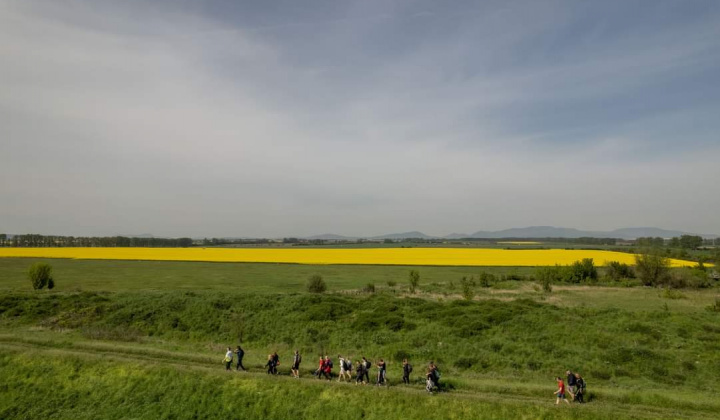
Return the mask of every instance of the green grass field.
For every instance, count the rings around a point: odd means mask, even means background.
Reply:
[[[654,288],[556,285],[552,293],[543,293],[533,282],[500,281],[488,288],[476,287],[475,301],[461,301],[458,279],[485,271],[500,274],[532,275],[532,269],[421,267],[421,292],[409,294],[406,285],[408,267],[340,266],[112,261],[44,260],[53,265],[57,286],[54,291],[31,291],[25,272],[34,259],[0,258],[0,418],[379,418],[527,418],[690,418],[716,418],[720,408],[720,362],[720,313],[706,310],[719,296],[718,288],[680,291],[671,295]],[[387,359],[391,386],[380,388],[321,382],[311,377],[318,354]],[[564,408],[553,406],[554,377],[569,368],[584,374],[591,402]],[[225,372],[221,364],[225,347],[236,345],[242,339],[250,372]],[[422,368],[430,359],[438,362],[447,388],[436,396],[423,392]],[[331,290],[323,296],[303,292],[308,275],[322,273]],[[289,378],[287,361],[296,347],[304,354],[301,381]],[[281,357],[281,377],[266,376],[262,368],[267,354],[276,349]],[[416,367],[410,387],[400,384],[400,360],[407,356]],[[369,282],[377,284],[374,295],[359,290]]]
[[[114,291],[147,290],[212,290],[284,293],[304,291],[307,278],[313,274],[322,274],[331,290],[359,289],[370,282],[382,287],[390,280],[405,284],[410,269],[418,269],[421,273],[423,283],[428,284],[458,280],[464,276],[475,276],[484,271],[500,274],[514,274],[529,275],[535,271],[532,267],[425,267],[346,265],[316,265],[192,262],[85,260],[18,258],[0,258],[0,290],[19,290],[29,287],[26,273],[29,266],[37,261],[51,264],[62,290]]]

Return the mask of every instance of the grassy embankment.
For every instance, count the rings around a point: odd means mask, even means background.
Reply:
[[[311,296],[304,294],[259,294],[167,291],[118,293],[6,293],[0,300],[0,346],[4,359],[6,405],[0,413],[28,415],[61,406],[64,418],[106,409],[109,417],[117,416],[118,399],[136,411],[156,400],[150,412],[169,415],[200,410],[200,417],[223,416],[229,408],[244,416],[316,418],[324,400],[349,399],[354,402],[344,406],[326,405],[329,417],[338,414],[382,418],[404,411],[409,419],[429,410],[437,417],[497,418],[510,417],[543,418],[552,402],[553,376],[570,367],[586,374],[594,402],[577,410],[586,418],[635,417],[702,418],[720,410],[717,353],[720,348],[719,314],[700,309],[676,311],[674,299],[665,307],[656,293],[656,309],[601,309],[578,306],[572,309],[530,300],[437,301],[384,294]],[[259,373],[265,354],[277,348],[286,363],[293,348],[300,348],[305,355],[303,373],[308,378],[317,354],[365,356],[389,360],[390,380],[398,384],[400,359],[407,356],[417,365],[416,378],[427,360],[439,362],[450,391],[438,400],[424,400],[419,381],[408,389],[398,385],[385,392],[310,385],[308,380],[295,383],[257,374],[246,377],[220,376],[223,346],[235,344],[241,334],[248,352],[247,363]],[[32,391],[48,397],[28,405],[29,397],[18,398],[16,393]],[[182,401],[183,410],[175,411],[174,401]],[[99,355],[116,359],[111,362],[96,360]],[[703,384],[704,393],[697,393],[697,383]]]

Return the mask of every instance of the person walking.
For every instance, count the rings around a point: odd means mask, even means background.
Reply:
[[[402,379],[404,384],[410,384],[410,380],[409,378],[410,374],[412,371],[412,365],[410,364],[409,363],[407,359],[403,359],[402,365],[403,369],[403,375]]]
[[[440,373],[437,366],[435,365],[433,361],[431,361],[428,366],[428,368],[432,377],[432,380],[435,387],[439,389],[440,387],[439,381],[440,379]]]
[[[435,386],[434,378],[432,370],[428,367],[426,371],[426,391],[430,393],[432,393]]]
[[[231,367],[233,359],[233,352],[229,346],[227,350],[224,360],[225,366],[228,371],[232,368]]]
[[[358,361],[356,364],[356,385],[363,384],[365,384],[363,380],[363,378],[365,375],[365,365],[362,361]]]
[[[291,373],[293,377],[298,378],[299,378],[299,370],[300,364],[302,359],[300,353],[299,355],[299,350],[296,349],[294,353],[292,366],[291,367]]]
[[[365,358],[367,357],[362,357],[362,361],[364,368],[363,370],[365,379],[365,383],[369,384],[370,380],[369,379],[369,373],[372,365],[370,361]]]
[[[280,364],[279,357],[279,356],[276,350],[272,355],[273,362],[272,365],[272,373],[276,375],[278,374],[278,369],[277,369]]]
[[[586,386],[586,384],[584,380],[581,376],[581,375],[576,373],[575,375],[576,381],[576,387],[575,400],[579,403],[584,403],[584,397]]]
[[[316,375],[318,379],[320,379],[324,369],[325,361],[323,357],[321,355],[319,358],[318,368],[315,372],[315,377]]]
[[[381,359],[377,362],[378,372],[378,373],[376,385],[381,386],[379,385],[384,385],[386,381],[386,364],[383,359]]]
[[[340,355],[338,355],[339,365],[340,363],[340,369],[339,376],[337,381],[340,382],[345,379],[350,382],[351,376],[350,372],[352,367],[350,360],[344,358]]]
[[[267,374],[271,375],[274,374],[274,355],[269,353],[267,362],[265,366],[267,369]]]
[[[555,405],[559,404],[561,400],[570,405],[570,403],[565,397],[566,388],[564,383],[562,379],[560,377],[556,377],[557,384],[558,386],[558,390],[553,393],[557,396],[557,397]]]
[[[575,400],[576,386],[576,378],[574,373],[569,370],[566,371],[567,379],[566,385],[567,391],[573,401]]]
[[[242,362],[245,353],[244,350],[239,346],[237,346],[234,352],[237,358],[236,366],[236,370],[240,370],[241,369],[244,371],[248,370],[243,366]]]
[[[327,378],[329,382],[331,379],[332,370],[333,366],[333,363],[329,357],[330,356],[325,356],[325,359],[323,369],[323,373],[326,378]]]

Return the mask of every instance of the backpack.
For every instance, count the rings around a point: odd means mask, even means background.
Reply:
[[[367,360],[364,364],[365,368],[365,370],[369,370],[371,367],[371,363],[368,361]]]
[[[412,373],[413,368],[411,364],[410,365],[408,362],[407,367],[408,374],[411,373]]]
[[[330,369],[334,368],[333,367],[333,364],[332,360],[328,360],[327,364]]]
[[[344,363],[344,365],[343,369],[347,371],[351,371],[352,370],[352,366],[350,361],[346,360],[342,363]]]

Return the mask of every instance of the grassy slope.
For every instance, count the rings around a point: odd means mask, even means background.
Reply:
[[[149,292],[112,294],[22,293],[5,294],[0,300],[1,353],[14,346],[33,345],[32,351],[65,349],[71,354],[115,352],[146,360],[217,367],[225,345],[233,344],[235,334],[242,332],[248,352],[248,362],[259,370],[266,353],[277,348],[286,362],[292,349],[298,346],[305,355],[304,375],[313,366],[314,354],[329,352],[389,359],[390,379],[397,383],[400,357],[407,356],[418,366],[432,359],[440,362],[447,382],[453,385],[452,395],[478,395],[480,399],[508,400],[508,407],[484,408],[487,418],[500,417],[501,408],[510,410],[528,398],[536,400],[512,415],[535,413],[532,404],[547,404],[553,377],[570,367],[584,373],[596,397],[611,413],[625,403],[639,404],[662,411],[653,417],[679,417],[679,410],[701,417],[707,412],[720,409],[716,396],[720,369],[714,356],[720,348],[719,314],[703,311],[639,310],[575,308],[571,314],[558,306],[527,301],[438,302],[385,295],[329,296],[246,294],[207,292]],[[276,391],[280,399],[293,389],[283,386]],[[264,382],[267,378],[257,377],[254,387],[273,386]],[[705,392],[696,393],[697,384],[702,382]]]
[[[659,408],[626,404],[598,404],[570,407],[554,407],[547,402],[552,398],[509,398],[496,394],[462,394],[429,396],[415,389],[359,387],[314,381],[209,370],[188,364],[171,364],[160,361],[139,360],[83,354],[64,354],[58,351],[46,351],[5,349],[0,357],[0,368],[3,372],[1,387],[6,398],[0,399],[0,418],[94,419],[223,418],[280,419],[392,419],[415,418],[490,419],[540,419],[561,418],[616,419],[620,417],[655,418],[659,416],[694,418],[710,418],[708,413],[669,408]]]

